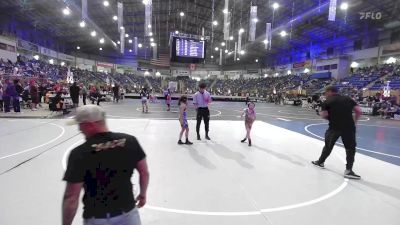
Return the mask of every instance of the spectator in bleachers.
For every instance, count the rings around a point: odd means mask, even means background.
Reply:
[[[80,93],[82,96],[83,104],[86,105],[87,91],[87,90],[86,86],[82,83],[80,85]]]
[[[385,101],[381,103],[381,107],[378,111],[380,114],[382,118],[386,118],[389,111],[390,111],[391,107],[390,103],[386,101]]]
[[[29,87],[29,91],[31,98],[31,110],[33,111],[37,111],[37,107],[39,102],[39,95],[37,85],[35,81],[31,79]]]
[[[1,78],[0,80],[0,112],[3,112],[3,86],[1,82]]]
[[[19,97],[17,92],[16,91],[15,86],[10,80],[6,79],[3,94],[4,108],[4,112],[6,113],[10,112],[11,104],[13,105],[14,112],[20,112],[19,101]]]

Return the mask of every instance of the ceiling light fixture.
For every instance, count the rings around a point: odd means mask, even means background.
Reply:
[[[343,2],[342,4],[341,2],[340,9],[343,10],[347,10],[349,6],[347,2]]]
[[[70,15],[71,12],[69,8],[67,7],[63,9],[63,14],[66,15]]]

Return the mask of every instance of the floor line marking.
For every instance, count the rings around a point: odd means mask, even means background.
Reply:
[[[4,159],[18,155],[28,152],[29,152],[44,146],[56,141],[57,140],[62,137],[65,133],[65,131],[64,127],[61,126],[53,123],[49,123],[47,124],[53,125],[59,128],[61,128],[62,132],[55,138],[43,144],[27,149],[19,152],[4,156],[0,157],[0,160]]]
[[[279,118],[276,119],[288,122],[292,121],[287,119],[281,118],[277,117]]]
[[[363,151],[372,153],[380,155],[389,156],[387,157],[399,158],[400,160],[400,156],[393,155],[385,153],[373,151],[371,150],[359,147],[356,147],[356,149]],[[327,124],[325,123],[318,123],[316,124],[310,124],[304,127],[305,131],[311,135],[323,140],[324,140],[324,137],[322,137],[310,131],[309,132],[309,127],[318,125]],[[343,146],[345,146],[342,143],[336,142],[336,144]],[[361,125],[363,124],[359,124],[357,125]]]

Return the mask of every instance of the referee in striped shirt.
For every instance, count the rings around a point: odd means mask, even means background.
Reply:
[[[204,137],[208,140],[211,140],[208,134],[209,132],[209,127],[210,113],[208,108],[208,104],[212,102],[211,96],[209,92],[205,90],[206,88],[206,84],[202,82],[199,86],[199,91],[196,92],[193,96],[193,103],[196,109],[197,113],[196,119],[197,121],[196,128],[197,136],[197,140],[201,140],[199,131],[200,129],[200,125],[203,118],[203,121],[204,119],[206,136]]]

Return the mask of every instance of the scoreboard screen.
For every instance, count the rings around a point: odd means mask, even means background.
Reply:
[[[173,37],[172,42],[171,49],[171,61],[175,62],[188,63],[203,63],[206,57],[206,42],[207,41],[190,38],[180,37]]]
[[[175,48],[176,52],[176,56],[181,57],[197,58],[204,59],[205,55],[204,53],[205,43],[204,41],[199,41],[191,39],[181,38],[176,38],[176,43]]]

